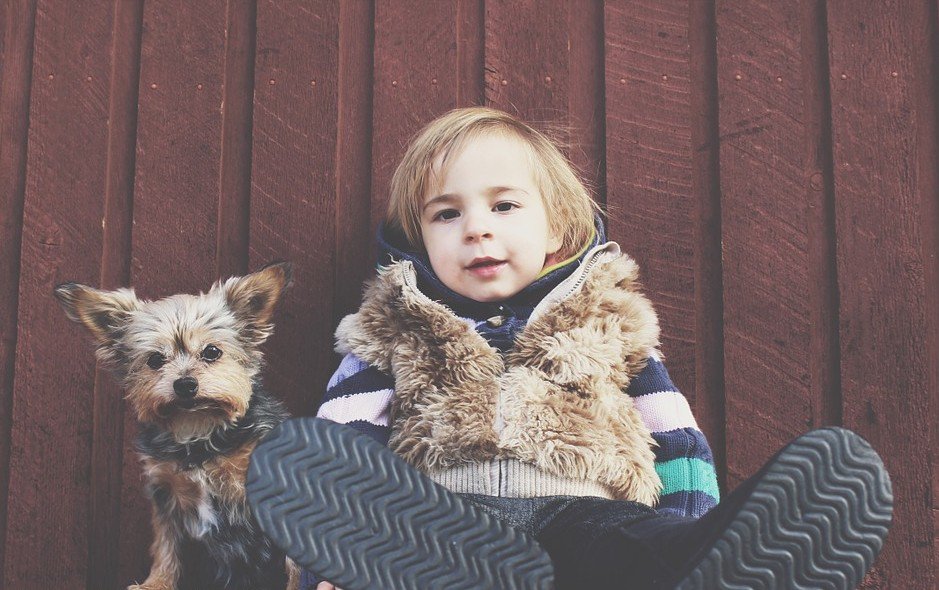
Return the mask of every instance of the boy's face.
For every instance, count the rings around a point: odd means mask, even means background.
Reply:
[[[446,174],[425,198],[420,218],[422,235],[433,269],[444,284],[459,294],[481,302],[499,301],[509,298],[534,281],[544,267],[548,257],[560,248],[560,240],[551,234],[542,196],[535,182],[527,148],[519,139],[497,133],[490,133],[468,140],[458,154],[452,155]],[[439,171],[441,163],[439,157],[433,166]]]

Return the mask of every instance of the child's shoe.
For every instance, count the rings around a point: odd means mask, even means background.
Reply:
[[[345,590],[528,588],[551,588],[553,575],[550,559],[533,538],[502,523],[459,496],[434,483],[383,446],[351,428],[319,419],[301,418],[284,421],[259,444],[252,455],[246,485],[249,503],[263,531],[296,562]]]
[[[843,590],[856,588],[880,551],[891,522],[893,500],[890,479],[879,456],[865,440],[853,432],[839,428],[825,428],[801,436],[785,447],[755,476],[746,482],[746,489],[737,491],[693,526],[710,537],[699,545],[706,548],[690,561],[690,570],[676,586],[680,590],[720,588],[726,590],[740,589]]]

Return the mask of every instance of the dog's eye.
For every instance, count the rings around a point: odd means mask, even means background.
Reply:
[[[166,360],[165,356],[160,353],[153,353],[148,357],[147,364],[151,369],[158,370],[165,364]]]
[[[217,360],[221,357],[222,353],[220,349],[213,345],[209,345],[202,351],[201,355],[203,359],[209,362],[213,362]]]

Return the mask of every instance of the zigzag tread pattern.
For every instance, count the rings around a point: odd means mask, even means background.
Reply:
[[[831,427],[812,432],[797,439],[778,455],[725,531],[689,576],[678,585],[679,590],[718,588],[733,590],[771,589],[794,590],[856,588],[880,551],[891,522],[893,501],[890,479],[879,456],[863,438],[847,430]]]
[[[381,445],[350,428],[311,418],[295,418],[280,424],[256,448],[250,462],[246,486],[249,503],[262,530],[295,561],[346,590],[381,588],[390,590],[401,589],[551,588],[553,575],[550,560],[533,539],[508,526],[420,474]]]

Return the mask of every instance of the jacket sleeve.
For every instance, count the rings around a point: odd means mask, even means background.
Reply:
[[[316,417],[347,425],[383,444],[387,444],[390,433],[390,411],[394,388],[394,377],[382,372],[350,353],[345,356],[327,385],[327,389],[316,415]]]
[[[678,390],[672,382],[665,367],[657,353],[653,352],[642,372],[632,380],[627,391],[658,445],[656,452],[655,467],[663,486],[657,510],[687,517],[699,517],[715,506],[719,500],[719,493],[713,455],[705,437],[697,425],[686,398]]]

